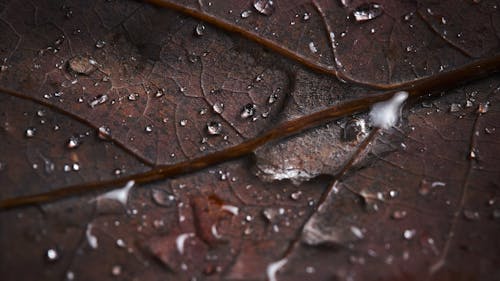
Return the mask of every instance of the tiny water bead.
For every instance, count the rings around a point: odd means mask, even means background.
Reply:
[[[313,53],[317,53],[318,52],[317,48],[314,43],[315,42],[309,42],[308,46],[310,51]]]
[[[268,16],[272,15],[275,9],[274,6],[274,1],[272,0],[255,0],[253,3],[253,7],[261,14]]]
[[[103,140],[108,140],[110,138],[111,134],[111,129],[109,127],[105,126],[100,126],[98,129],[98,137]]]
[[[205,25],[202,23],[200,23],[196,25],[194,34],[198,36],[203,36],[206,28],[205,29]]]
[[[36,128],[32,127],[31,127],[27,129],[26,128],[25,135],[27,138],[31,138],[35,136],[36,132]]]
[[[54,262],[58,260],[60,256],[58,250],[54,248],[49,248],[45,253],[45,259],[49,262]]]
[[[75,56],[68,61],[68,69],[77,74],[85,75],[89,75],[95,71],[96,69],[95,65],[90,58],[82,56]]]
[[[219,113],[217,114],[221,114],[224,110],[224,104],[220,102],[216,102],[215,104],[214,102],[213,108],[212,106],[214,112]]]
[[[126,98],[130,101],[135,101],[139,98],[139,94],[137,93],[133,93],[131,94]]]
[[[222,131],[222,125],[220,122],[214,121],[210,121],[212,122],[207,123],[207,130],[208,134],[213,135],[220,135]]]
[[[77,148],[80,144],[81,143],[79,138],[74,136],[73,136],[69,138],[67,142],[67,147],[70,148]]]
[[[109,99],[107,95],[105,94],[101,94],[103,95],[97,95],[89,104],[90,107],[93,108],[104,103]]]
[[[250,10],[246,10],[244,11],[240,14],[241,18],[246,19],[244,18],[248,18],[251,14],[252,12]]]
[[[358,22],[363,22],[368,21],[374,19],[378,17],[383,14],[383,9],[382,5],[375,3],[366,3],[357,7],[353,12],[354,19]]]
[[[98,40],[95,45],[96,48],[102,48],[106,45],[106,41],[102,40]]]
[[[403,238],[407,240],[411,240],[416,234],[416,230],[414,229],[408,229],[403,232]]]
[[[257,108],[255,104],[251,103],[247,103],[243,108],[240,114],[241,118],[249,118],[255,115],[256,111]]]

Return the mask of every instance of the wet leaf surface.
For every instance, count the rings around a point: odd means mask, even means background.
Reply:
[[[3,1],[0,6],[0,200],[51,192],[36,199],[42,202],[62,189],[80,194],[48,203],[0,210],[0,274],[2,280],[309,280],[495,280],[499,275],[499,248],[499,142],[497,127],[500,78],[491,71],[498,68],[499,32],[498,1],[404,1],[400,2],[326,1],[150,1],[164,7],[133,1]],[[409,90],[410,98],[393,128],[374,129],[366,111],[374,103],[393,94],[382,89]],[[476,78],[484,71],[488,78],[462,85],[462,80]],[[317,115],[328,109],[346,114]],[[440,75],[456,69],[456,75]],[[466,66],[477,61],[478,67]]]

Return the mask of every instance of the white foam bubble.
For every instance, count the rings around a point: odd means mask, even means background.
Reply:
[[[394,94],[392,98],[386,101],[380,102],[373,105],[371,110],[369,114],[371,123],[373,126],[384,129],[388,129],[394,126],[400,118],[402,105],[408,97],[408,92],[404,91],[401,91]]]

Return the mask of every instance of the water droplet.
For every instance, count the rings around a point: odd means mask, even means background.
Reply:
[[[122,270],[121,266],[117,265],[116,265],[112,267],[112,271],[111,272],[113,276],[117,276],[121,274]]]
[[[456,112],[460,111],[461,109],[461,105],[456,103],[452,103],[450,106],[450,107],[449,111],[453,113]]]
[[[302,191],[298,190],[300,191],[297,191],[293,193],[290,195],[291,199],[295,200],[299,200],[302,195]]]
[[[255,0],[253,3],[253,7],[260,13],[264,15],[269,16],[274,12],[274,1],[272,0]]]
[[[188,121],[185,119],[184,119],[179,122],[180,126],[185,127],[186,126]]]
[[[79,163],[76,162],[72,164],[72,170],[74,171],[78,171],[80,170],[80,166]]]
[[[214,113],[215,112],[219,114],[221,114],[224,110],[224,104],[220,102],[216,102],[213,106]]]
[[[111,131],[109,127],[105,126],[100,126],[98,129],[98,137],[103,140],[108,140],[111,136]]]
[[[273,91],[273,93],[269,96],[268,101],[268,103],[271,104],[275,103],[279,98],[279,93],[281,92],[281,88],[277,88],[277,89]]]
[[[72,71],[78,74],[86,75],[90,75],[92,73],[96,70],[95,64],[91,63],[91,61],[88,57],[80,56],[75,56],[68,61],[68,68]]]
[[[199,59],[199,56],[198,56],[194,54],[189,54],[188,57],[188,61],[192,63],[196,63]]]
[[[107,43],[103,40],[98,40],[95,45],[96,48],[103,48],[106,44]]]
[[[77,148],[80,144],[80,139],[74,136],[73,136],[69,138],[67,142],[67,147],[70,148]]]
[[[253,80],[256,82],[261,82],[263,80],[264,74],[265,73],[260,73],[262,74],[257,75],[255,79]]]
[[[254,115],[256,112],[256,105],[252,103],[247,103],[243,108],[240,114],[241,118],[248,118],[254,116]]]
[[[66,280],[70,281],[74,280],[75,276],[75,274],[71,271],[67,271],[66,274]]]
[[[153,132],[153,126],[151,125],[147,125],[145,128],[145,132],[148,133],[149,133]]]
[[[399,193],[395,190],[391,190],[389,191],[389,195],[391,198],[395,198],[398,194]]]
[[[133,93],[129,95],[128,95],[127,99],[130,101],[136,101],[138,99],[139,95],[138,93]]]
[[[479,220],[480,219],[480,215],[479,212],[470,210],[468,210],[467,209],[463,211],[464,216],[467,220],[471,220],[471,221],[475,220]]]
[[[38,110],[37,112],[37,116],[40,117],[44,117],[46,114],[45,110]]]
[[[310,18],[310,13],[306,12],[302,15],[304,16],[301,18],[305,21],[308,21]]]
[[[45,254],[45,257],[48,262],[54,262],[58,260],[59,258],[59,254],[56,248],[51,248],[47,250]]]
[[[393,219],[398,220],[405,218],[407,214],[407,212],[403,210],[397,210],[393,212],[391,216]]]
[[[404,239],[409,240],[413,238],[416,234],[416,230],[414,229],[408,229],[404,231],[403,234]]]
[[[318,51],[314,43],[315,42],[309,42],[308,47],[309,45],[309,50],[313,53],[317,53]]]
[[[117,239],[116,241],[116,245],[121,248],[127,247],[126,246],[126,245],[123,239]]]
[[[205,29],[206,29],[204,24],[202,23],[200,23],[196,25],[195,30],[195,34],[198,36],[203,36]]]
[[[208,134],[213,135],[219,135],[222,131],[222,127],[221,123],[214,121],[210,121],[212,122],[207,123],[207,130]]]
[[[89,104],[90,107],[93,108],[98,105],[100,105],[104,103],[108,100],[108,96],[105,94],[101,95],[97,95]]]
[[[382,5],[375,3],[366,3],[359,6],[353,11],[353,15],[356,21],[359,22],[363,22],[371,20],[376,18],[383,14],[383,10]]]
[[[484,129],[485,133],[490,134],[496,133],[495,132],[496,129],[493,127],[487,127]]]
[[[173,206],[175,203],[175,196],[168,192],[160,189],[154,189],[151,191],[151,195],[153,200],[157,205],[167,207]]]
[[[246,10],[244,11],[240,14],[241,18],[246,19],[244,18],[248,18],[251,14],[252,12],[250,10]]]
[[[363,231],[360,228],[356,226],[352,226],[351,225],[350,230],[354,235],[355,237],[359,239],[363,239],[364,237]]]
[[[25,135],[27,138],[31,138],[35,136],[36,132],[36,128],[32,127],[28,128],[27,128],[25,132]]]

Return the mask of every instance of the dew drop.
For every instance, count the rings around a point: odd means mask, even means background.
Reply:
[[[302,18],[304,21],[308,21],[310,18],[310,13],[306,12],[307,13],[304,13]]]
[[[194,54],[190,54],[189,56],[188,54],[188,58],[187,56],[189,62],[194,63],[198,62],[199,58],[200,57]]]
[[[253,3],[253,7],[260,13],[264,15],[269,16],[274,12],[274,1],[272,0],[255,0]]]
[[[188,121],[185,119],[184,119],[179,122],[180,126],[185,127],[186,126]]]
[[[393,212],[391,216],[393,219],[398,220],[405,218],[407,214],[407,212],[403,210],[397,210]]]
[[[456,112],[460,111],[461,109],[461,105],[456,103],[452,103],[450,106],[450,107],[449,111],[453,113]]]
[[[73,136],[69,138],[67,142],[67,147],[72,149],[73,148],[77,148],[80,144],[80,139],[74,136]]]
[[[250,10],[246,10],[244,11],[240,14],[241,18],[246,19],[244,18],[248,18],[251,14],[252,12]]]
[[[113,276],[119,276],[121,274],[122,270],[121,266],[117,265],[116,265],[112,267],[112,271],[111,272]]]
[[[175,196],[168,192],[160,189],[153,189],[151,192],[151,196],[153,200],[157,205],[165,207],[169,207],[173,205],[175,202]]]
[[[116,245],[117,247],[122,248],[126,247],[126,245],[123,239],[117,239],[116,241]]]
[[[213,107],[214,112],[219,113],[217,114],[221,114],[224,110],[224,104],[220,102],[216,102],[213,106],[212,109]]]
[[[104,103],[108,100],[108,96],[105,94],[101,95],[99,95],[95,97],[94,98],[89,104],[90,107],[93,108]]]
[[[153,132],[153,126],[151,125],[147,125],[145,128],[145,132],[148,133],[149,133]]]
[[[493,127],[486,127],[484,130],[486,134],[491,134],[495,133],[496,129]]]
[[[51,248],[47,250],[45,254],[45,257],[48,262],[54,262],[58,260],[59,258],[59,253],[56,248]]]
[[[96,48],[103,48],[106,44],[107,43],[103,40],[98,40],[95,45]]]
[[[28,128],[27,128],[25,132],[25,135],[27,138],[31,138],[35,136],[36,132],[36,128],[32,127]]]
[[[207,123],[207,130],[208,134],[213,135],[219,135],[222,131],[222,127],[221,123],[214,121],[210,121],[212,122]]]
[[[272,104],[276,102],[279,98],[279,93],[281,92],[281,88],[277,88],[277,89],[273,91],[273,93],[269,96],[268,100],[268,104]]]
[[[317,53],[318,51],[314,43],[315,42],[309,42],[308,47],[309,45],[309,50],[313,53]]]
[[[404,231],[403,234],[404,239],[409,240],[411,240],[416,234],[416,230],[414,229],[408,229]]]
[[[68,66],[69,70],[70,70],[77,74],[85,75],[89,75],[95,71],[96,69],[95,64],[90,62],[92,61],[87,57],[81,56],[75,56],[68,61]]]
[[[363,239],[364,238],[364,234],[362,230],[358,227],[356,226],[352,226],[351,225],[350,230],[354,235],[355,237],[359,239]]]
[[[103,140],[109,140],[111,136],[111,131],[109,127],[105,126],[100,126],[98,129],[98,137]]]
[[[241,118],[249,118],[255,115],[256,111],[256,105],[252,103],[247,103],[243,108],[240,114]]]
[[[353,11],[353,15],[356,21],[359,22],[363,22],[371,20],[376,18],[383,14],[383,10],[382,5],[375,3],[366,3],[359,6]]]
[[[480,218],[479,212],[470,210],[464,210],[463,213],[465,218],[468,220],[474,221],[475,220],[479,220]]]
[[[300,191],[297,191],[293,193],[290,195],[291,199],[295,200],[299,200],[300,199],[302,195],[302,191],[298,190]]]
[[[195,33],[195,35],[199,36],[203,36],[206,28],[204,24],[202,23],[200,23],[196,25],[194,33]]]
[[[138,93],[133,93],[131,94],[126,98],[130,101],[136,101],[138,99],[139,95]]]

